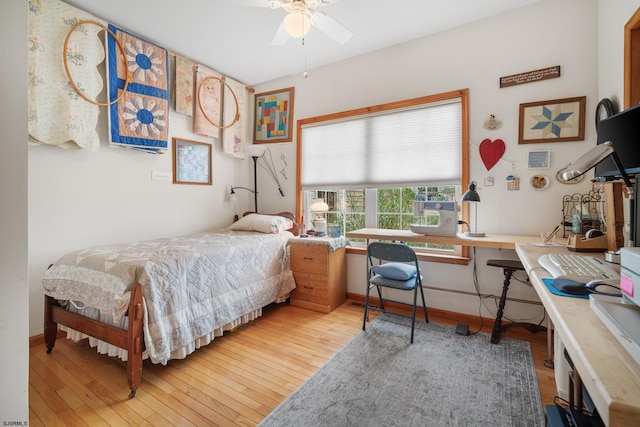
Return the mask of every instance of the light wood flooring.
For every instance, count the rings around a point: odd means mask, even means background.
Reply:
[[[323,314],[283,304],[266,307],[262,317],[227,334],[182,360],[171,361],[165,366],[144,362],[142,384],[134,399],[128,399],[129,393],[124,365],[114,358],[97,354],[85,340],[76,343],[59,338],[52,353],[46,354],[44,345],[33,342],[30,349],[29,426],[36,426],[144,426],[188,426],[253,426],[257,424],[333,355],[361,331],[362,307],[358,301],[348,301],[329,314]],[[556,392],[553,370],[544,366],[543,361],[547,356],[546,333],[533,334],[521,328],[511,328],[502,336],[531,341],[543,405],[551,403]],[[461,322],[469,323],[472,331],[477,328],[477,318],[430,309],[430,321],[452,325]],[[492,322],[485,319],[483,332],[490,333]]]

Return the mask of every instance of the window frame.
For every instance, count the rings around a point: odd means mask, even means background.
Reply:
[[[469,135],[468,88],[452,91],[383,104],[297,120],[296,133],[296,217],[299,222],[304,222],[304,193],[301,180],[302,174],[302,133],[303,127],[307,125],[346,119],[387,111],[400,110],[425,104],[429,104],[459,98],[461,107],[461,172],[460,185],[462,190],[466,189],[469,183]],[[461,248],[460,256],[451,256],[426,253],[430,260],[446,262],[452,262],[446,258],[469,259],[469,248],[465,246]],[[461,219],[469,224],[469,215],[470,209],[467,203],[460,203]]]

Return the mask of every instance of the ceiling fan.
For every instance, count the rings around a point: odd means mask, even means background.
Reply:
[[[247,6],[264,7],[274,9],[283,8],[287,13],[271,42],[272,45],[282,45],[286,43],[290,37],[303,38],[310,31],[311,26],[315,27],[332,38],[340,44],[344,44],[353,36],[352,32],[324,13],[315,10],[319,6],[327,6],[339,0],[240,0],[233,3]]]

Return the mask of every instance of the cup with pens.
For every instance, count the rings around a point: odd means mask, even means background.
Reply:
[[[544,231],[540,233],[541,235],[542,243],[545,245],[554,245],[555,243],[555,237],[557,234],[561,229],[561,225],[557,225],[554,230],[550,232],[548,231]]]

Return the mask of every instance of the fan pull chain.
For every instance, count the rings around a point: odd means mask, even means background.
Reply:
[[[304,68],[303,77],[305,80],[308,79],[307,64],[307,50],[305,42],[305,38],[303,36],[302,40],[302,44],[304,49]]]

